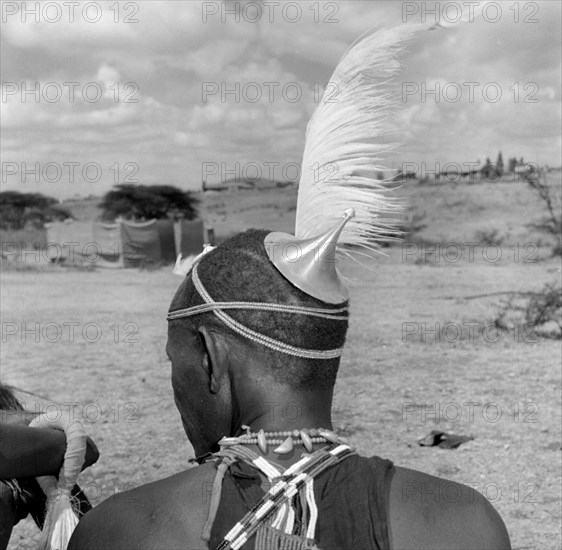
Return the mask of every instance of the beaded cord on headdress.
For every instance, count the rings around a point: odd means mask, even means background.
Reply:
[[[196,263],[191,270],[193,285],[205,303],[204,304],[170,312],[166,319],[171,320],[188,317],[211,311],[229,328],[253,341],[280,352],[299,357],[314,359],[331,359],[341,356],[344,347],[328,350],[313,350],[296,347],[257,332],[241,324],[223,311],[225,309],[275,311],[320,317],[343,321],[348,319],[347,315],[339,315],[348,311],[347,307],[335,309],[325,309],[283,304],[243,302],[215,302],[204,287],[199,277]]]

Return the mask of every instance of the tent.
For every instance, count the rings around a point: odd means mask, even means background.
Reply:
[[[174,228],[174,222],[170,219],[162,219],[156,221],[156,227],[160,240],[160,244],[162,260],[165,263],[174,263],[176,258],[176,250]]]
[[[59,257],[67,261],[89,261],[103,267],[135,267],[165,263],[173,263],[178,253],[185,255],[199,254],[203,248],[204,226],[201,220],[190,221],[182,220],[161,219],[138,223],[123,221],[111,224],[98,222],[80,222],[71,220],[47,224],[47,253],[52,260]]]
[[[44,249],[47,244],[47,230],[43,228],[27,228],[20,230],[8,230],[0,229],[0,248],[2,257],[18,256],[26,251],[39,250]]]
[[[156,219],[142,223],[137,223],[121,222],[120,226],[121,230],[121,237],[123,262],[125,267],[136,267],[148,264],[157,264],[162,262],[162,247]]]
[[[203,247],[205,230],[204,225],[202,220],[194,220],[190,221],[186,220],[177,220],[174,225],[175,256],[174,258],[181,254],[185,257],[193,254],[197,255],[201,253]]]
[[[72,262],[77,261],[81,261],[83,257],[92,257],[96,255],[98,250],[94,239],[93,226],[91,222],[77,221],[70,219],[61,222],[54,222],[46,224],[47,234],[46,256],[52,261],[63,259]]]
[[[122,263],[121,229],[120,224],[116,223],[111,224],[99,222],[94,222],[93,227],[93,231],[94,241],[99,247],[101,258],[106,261],[118,263]]]

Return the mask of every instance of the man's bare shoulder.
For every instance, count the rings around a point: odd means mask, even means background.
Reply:
[[[106,500],[83,517],[74,533],[69,545],[68,550],[131,550],[135,548],[150,549],[206,549],[206,545],[201,538],[202,530],[207,518],[210,497],[215,489],[213,485],[216,469],[213,463],[208,463],[116,495]]]
[[[406,468],[396,467],[390,487],[389,523],[393,548],[405,550],[411,549],[484,550],[507,550],[511,548],[506,528],[501,518],[493,506],[478,492],[466,485]]]

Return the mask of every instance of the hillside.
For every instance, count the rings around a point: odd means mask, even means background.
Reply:
[[[421,185],[417,180],[410,180],[395,192],[407,204],[403,225],[404,230],[410,233],[407,240],[436,242],[444,244],[487,241],[491,240],[504,246],[531,242],[550,247],[553,239],[533,227],[546,217],[546,209],[534,191],[523,181],[502,181],[498,183],[481,182],[472,184]],[[221,241],[230,235],[251,228],[264,228],[293,233],[298,189],[296,187],[256,186],[256,189],[244,189],[198,193],[200,214],[208,227],[213,227],[217,241]],[[68,200],[64,203],[78,220],[94,220],[100,215],[98,205],[101,199],[89,198]],[[549,174],[549,183],[554,189],[560,205],[561,185],[561,173]]]

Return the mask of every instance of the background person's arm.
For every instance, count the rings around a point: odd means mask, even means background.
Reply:
[[[28,428],[28,424],[40,413],[25,411],[0,410],[0,479],[8,479],[20,477],[34,477],[42,475],[58,475],[62,467],[66,445],[66,437],[61,430],[49,429]],[[82,470],[96,463],[100,455],[97,447],[91,438],[87,436],[87,446],[85,460]],[[8,475],[10,472],[17,472],[17,475]]]
[[[58,475],[62,465],[66,448],[66,436],[61,430],[31,428],[17,424],[0,423],[0,479],[5,479],[27,477],[34,477],[44,475]]]
[[[23,425],[27,426],[32,420],[41,413],[22,410],[12,410],[0,409],[0,423],[17,424]]]

